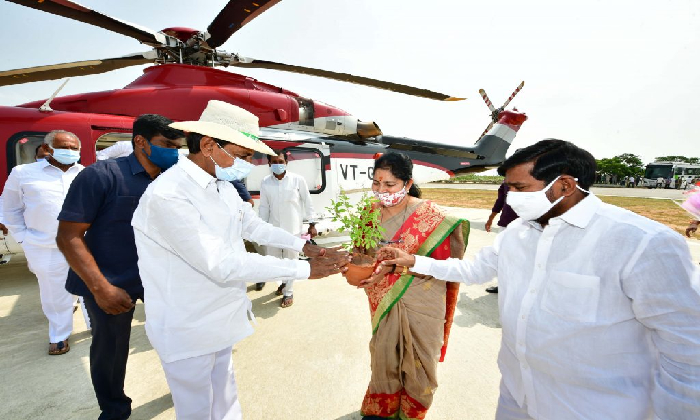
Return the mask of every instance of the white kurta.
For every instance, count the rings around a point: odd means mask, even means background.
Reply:
[[[73,180],[84,167],[76,163],[65,172],[43,159],[34,163],[16,166],[12,170],[6,182],[3,192],[3,220],[17,242],[43,247],[57,248],[55,239],[58,227],[57,217],[60,211],[69,187]]]
[[[250,204],[242,201],[234,187],[228,182],[216,180],[188,159],[184,158],[157,178],[143,194],[132,220],[139,259],[138,265],[145,292],[146,329],[149,339],[164,363],[214,353],[232,345],[253,332],[247,316],[252,304],[246,295],[246,282],[308,278],[311,272],[308,262],[283,260],[246,252],[243,240],[300,251],[305,244],[304,240],[262,221],[254,212]]]
[[[54,343],[65,340],[71,333],[73,326],[73,308],[77,299],[64,289],[69,266],[63,255],[58,249],[55,241],[58,225],[57,217],[72,181],[84,167],[76,163],[65,172],[43,159],[35,163],[16,166],[8,178],[3,193],[3,217],[6,225],[15,239],[21,243],[30,269],[37,277],[39,285],[42,309],[49,322],[49,342]],[[89,322],[86,315],[86,322],[89,328]]]
[[[553,219],[544,229],[537,223],[517,219],[498,235],[493,246],[481,250],[473,262],[450,259],[442,262],[418,256],[412,271],[445,280],[481,284],[499,276],[499,308],[503,335],[498,361],[507,395],[503,395],[499,404],[512,400],[534,419],[624,420],[661,419],[700,419],[700,271],[693,263],[685,239],[665,226],[620,208],[603,203],[595,195],[590,195],[561,216]],[[514,408],[504,406],[498,408],[503,419],[514,418]]]
[[[303,220],[312,223],[314,219],[314,212],[308,187],[303,177],[293,173],[286,172],[282,180],[278,179],[272,174],[265,177],[261,183],[259,213],[261,219],[270,223],[274,226],[279,227],[295,235],[299,235],[303,232]],[[299,253],[292,250],[266,246],[265,251],[266,255],[275,257],[295,260],[299,258]],[[286,281],[283,292],[284,296],[292,296],[294,280]]]
[[[272,174],[264,178],[261,184],[260,194],[259,213],[261,219],[294,235],[300,235],[302,232],[304,219],[308,222],[314,222],[314,212],[308,187],[304,178],[299,175],[287,172],[280,181]]]

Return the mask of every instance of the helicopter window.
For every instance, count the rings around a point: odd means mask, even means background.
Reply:
[[[300,97],[296,97],[299,107],[299,125],[314,126],[314,105],[312,100]]]
[[[8,153],[8,172],[13,167],[22,164],[32,163],[36,161],[35,157],[37,147],[43,144],[46,133],[33,133],[19,133],[11,138],[8,144],[9,148],[7,148],[13,152]]]
[[[107,133],[100,136],[97,140],[95,144],[96,151],[100,151],[114,145],[120,141],[126,141],[131,142],[132,138],[132,134],[123,132],[117,132],[113,133]]]
[[[323,156],[319,150],[311,148],[292,147],[283,150],[287,155],[288,160],[287,169],[290,173],[294,173],[302,176],[305,180],[309,188],[310,194],[318,194],[325,190],[326,185]],[[266,176],[271,174],[266,156],[256,152],[253,158],[252,162],[255,166],[249,175],[246,180],[246,186],[251,194],[259,194],[262,181]]]

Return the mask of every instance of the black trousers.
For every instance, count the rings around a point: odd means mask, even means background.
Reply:
[[[109,315],[99,307],[93,297],[84,297],[84,304],[91,320],[92,334],[92,341],[90,349],[90,369],[93,386],[101,412],[98,420],[121,420],[128,419],[131,413],[131,399],[124,394],[124,386],[127,362],[129,351],[129,343],[134,307],[128,312],[117,315]]]

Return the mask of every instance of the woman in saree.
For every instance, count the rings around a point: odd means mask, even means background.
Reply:
[[[433,395],[438,386],[436,374],[438,361],[443,361],[460,285],[402,271],[394,266],[384,268],[373,276],[372,284],[365,289],[369,300],[373,333],[370,343],[372,377],[361,408],[363,420],[392,419],[424,419],[433,399]],[[425,255],[437,259],[462,258],[469,229],[469,222],[447,215],[432,202],[420,199],[421,194],[412,177],[412,161],[404,154],[388,153],[375,160],[372,190],[379,201],[376,205],[381,214],[380,223],[385,230],[382,244],[397,247],[412,254]]]

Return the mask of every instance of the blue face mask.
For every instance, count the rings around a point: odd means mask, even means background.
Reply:
[[[179,156],[178,149],[161,147],[153,145],[150,141],[147,140],[151,148],[151,153],[148,157],[150,161],[163,170],[165,170],[177,163]],[[145,148],[144,151],[145,154]]]
[[[235,160],[232,166],[224,168],[220,167],[211,155],[210,158],[215,165],[215,174],[217,179],[230,182],[242,180],[247,177],[255,165],[252,164],[242,159],[232,156],[219,145],[219,148],[230,157]]]
[[[286,165],[284,164],[271,164],[271,169],[274,174],[279,175],[283,174],[286,170]]]
[[[67,165],[71,165],[77,162],[80,158],[80,150],[60,149],[53,149],[53,153],[51,155],[55,160],[62,164]]]

